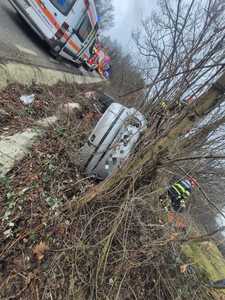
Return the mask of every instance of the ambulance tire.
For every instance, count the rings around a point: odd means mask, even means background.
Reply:
[[[82,64],[82,65],[85,70],[89,72],[91,71],[91,67],[90,69],[84,61]]]
[[[61,58],[58,52],[57,52],[52,49],[49,50],[51,56],[53,57],[51,58],[57,59],[55,60],[61,61]]]
[[[73,65],[78,69],[82,66],[82,63],[78,64],[80,63],[74,62],[73,61]]]

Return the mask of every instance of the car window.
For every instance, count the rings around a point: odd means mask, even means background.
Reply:
[[[68,15],[71,9],[77,0],[50,0],[50,1],[62,14],[67,15]]]
[[[88,36],[89,34],[92,30],[92,26],[88,15],[86,13],[79,27],[76,31],[77,35],[82,42],[84,42]]]

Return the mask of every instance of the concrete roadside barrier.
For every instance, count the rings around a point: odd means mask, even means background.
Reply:
[[[101,77],[95,76],[96,77],[78,75],[64,71],[62,71],[41,67],[14,62],[8,62],[4,63],[0,63],[0,89],[5,87],[11,83],[19,83],[24,85],[29,86],[33,83],[40,84],[45,84],[50,86],[55,84],[60,81],[68,83],[89,84],[98,83],[102,81]]]
[[[32,146],[44,132],[44,129],[48,128],[49,126],[54,124],[57,120],[57,118],[53,116],[54,117],[43,119],[35,124],[40,127],[32,129],[30,128],[21,133],[21,132],[15,134],[11,136],[6,136],[0,137],[0,177],[4,176],[13,168],[14,164],[22,159],[30,150]]]

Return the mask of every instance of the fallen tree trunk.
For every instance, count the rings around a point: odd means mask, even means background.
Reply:
[[[90,202],[98,196],[110,193],[113,190],[119,185],[123,184],[133,178],[134,174],[140,174],[145,167],[148,166],[150,172],[154,169],[157,164],[159,158],[162,154],[169,158],[185,145],[185,139],[178,139],[185,134],[187,128],[193,128],[200,119],[207,115],[222,101],[221,98],[225,91],[225,73],[223,73],[221,77],[206,91],[203,93],[195,103],[185,109],[174,123],[163,135],[152,142],[139,151],[133,160],[131,160],[128,164],[107,180],[94,187],[91,191],[87,193],[79,199],[75,198],[64,206],[63,211],[65,211],[69,209],[78,210],[82,207]],[[145,140],[149,137],[146,131]]]

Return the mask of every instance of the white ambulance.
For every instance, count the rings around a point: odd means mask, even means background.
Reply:
[[[87,62],[90,57],[96,41],[96,37],[98,29],[97,15],[94,0],[9,0],[12,5],[40,37],[48,43],[53,53],[60,56],[77,63]]]

